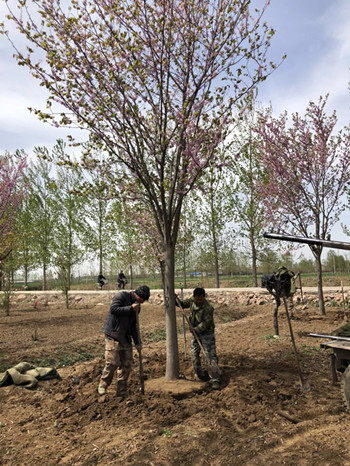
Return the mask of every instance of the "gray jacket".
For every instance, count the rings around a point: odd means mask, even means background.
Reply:
[[[121,291],[116,294],[113,299],[102,331],[108,336],[121,343],[127,343],[131,344],[132,340],[134,341],[135,345],[139,344],[137,332],[136,317],[135,311],[132,308],[132,304],[136,302],[133,292]]]

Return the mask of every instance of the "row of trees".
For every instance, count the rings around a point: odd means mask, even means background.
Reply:
[[[21,200],[8,206],[6,211],[11,220],[12,244],[8,246],[8,258],[3,263],[11,276],[18,270],[22,271],[26,287],[29,271],[36,269],[41,269],[43,289],[47,290],[47,272],[50,267],[54,269],[67,297],[74,266],[98,258],[99,269],[96,273],[105,273],[108,263],[108,269],[128,266],[130,271],[136,265],[139,271],[160,270],[162,263],[160,243],[150,216],[145,207],[113,184],[106,167],[106,157],[94,153],[92,160],[90,152],[83,154],[78,164],[70,155],[64,141],[58,140],[51,153],[44,147],[37,147],[28,159],[21,151],[16,154],[21,174],[16,189],[20,189]],[[218,176],[213,168],[208,177],[202,178],[198,191],[188,198],[181,220],[180,237],[176,253],[176,269],[186,278],[187,269],[214,272],[216,276],[216,285],[220,286],[219,274],[224,272],[230,274],[249,270],[249,258],[237,243],[234,230],[230,225],[233,219],[232,198],[237,195],[237,188],[232,177],[233,172],[222,169]],[[276,262],[276,256],[265,252],[265,256],[259,257],[262,263]],[[144,225],[133,220],[139,217],[144,220]],[[2,179],[4,187],[7,180]]]
[[[333,135],[336,116],[327,117],[324,110],[326,99],[310,104],[304,117],[295,114],[289,127],[286,114],[274,119],[271,108],[256,115],[253,109],[252,91],[277,67],[267,59],[267,53],[274,30],[261,20],[269,1],[263,1],[261,10],[254,9],[249,0],[181,0],[143,1],[75,0],[64,2],[39,0],[17,1],[19,10],[11,10],[13,2],[8,2],[9,18],[28,41],[28,48],[14,49],[18,64],[27,66],[49,93],[46,110],[34,110],[41,119],[57,125],[73,125],[90,130],[90,147],[101,149],[108,157],[103,172],[109,180],[109,186],[116,187],[123,201],[119,203],[128,214],[125,229],[132,243],[139,231],[137,255],[153,252],[163,274],[167,336],[167,379],[178,378],[179,370],[174,290],[175,252],[181,246],[184,268],[186,255],[193,247],[192,239],[204,228],[211,230],[203,245],[203,253],[211,249],[218,278],[221,256],[231,249],[225,240],[227,233],[226,220],[233,219],[248,242],[251,253],[253,273],[256,278],[256,265],[263,247],[260,243],[262,230],[268,223],[288,232],[325,239],[347,204],[345,195],[349,179],[349,131]],[[322,289],[321,248],[316,246],[311,248],[318,265],[320,306],[324,314]],[[96,156],[88,147],[81,163],[94,170],[99,166]],[[62,154],[59,160],[78,171],[78,165]],[[231,183],[237,188],[235,195],[225,196],[226,185]],[[197,219],[204,204],[200,223]],[[123,200],[133,203],[131,209]]]
[[[17,201],[4,209],[14,222],[11,235],[13,242],[15,237],[13,231],[17,231],[17,242],[3,251],[12,250],[6,266],[12,272],[21,268],[24,272],[24,284],[26,285],[29,270],[42,267],[43,289],[46,289],[46,276],[48,267],[54,266],[67,297],[74,265],[99,257],[99,272],[103,273],[107,262],[115,267],[129,265],[132,279],[132,266],[137,265],[139,270],[145,271],[162,267],[162,256],[159,237],[152,218],[145,205],[127,191],[120,181],[116,186],[114,179],[123,177],[122,165],[112,177],[107,165],[106,155],[91,151],[91,146],[81,155],[79,163],[71,157],[63,141],[58,141],[51,154],[46,148],[36,148],[26,167],[26,157],[19,151],[13,159],[6,155],[2,160],[18,160],[16,175],[20,189],[16,196]],[[268,186],[267,182],[270,171],[264,167],[258,145],[261,141],[257,135],[260,125],[253,120],[257,113],[252,107],[249,118],[242,121],[233,141],[222,150],[220,167],[211,166],[201,178],[186,200],[180,221],[179,236],[175,257],[176,269],[183,274],[186,287],[186,273],[188,269],[215,272],[216,286],[220,286],[220,273],[232,273],[252,271],[253,285],[258,286],[257,269],[269,272],[276,268],[281,262],[305,271],[314,266],[313,261],[301,261],[300,265],[294,263],[287,251],[281,248],[277,253],[261,235],[268,224],[272,226],[278,213],[278,201],[272,206],[267,203],[266,186],[271,192],[276,186]],[[285,211],[290,218],[294,208],[301,224],[312,222],[314,210],[309,212],[305,207],[305,198],[301,203],[291,195],[292,189],[287,190],[282,180],[281,194],[275,198],[282,200],[282,217]],[[339,270],[340,257],[333,253],[332,261],[327,259],[326,270]],[[347,204],[334,196],[335,200],[328,212],[328,217],[334,205],[344,208]],[[323,194],[319,196],[324,207],[331,199]],[[329,175],[334,179],[334,163],[330,163],[331,170]],[[331,182],[332,189],[339,190],[338,183]],[[346,269],[346,259],[343,258],[342,269]],[[239,152],[239,158],[235,159],[234,150]],[[9,182],[3,177],[3,187]],[[270,223],[266,221],[267,214],[271,216]],[[310,200],[316,196],[311,191]],[[25,196],[23,190],[24,184],[27,190]],[[319,102],[324,107],[325,100]],[[319,185],[316,179],[313,186]],[[17,176],[21,171],[22,179]],[[276,165],[276,159],[270,165]]]
[[[29,160],[21,151],[12,157],[7,154],[1,157],[2,171],[2,261],[8,273],[23,268],[25,285],[29,270],[42,267],[43,286],[46,290],[46,275],[48,267],[54,267],[67,298],[67,305],[73,267],[85,260],[99,257],[99,270],[102,274],[105,263],[137,265],[145,271],[164,266],[160,239],[147,206],[135,194],[130,186],[122,184],[124,173],[121,164],[112,176],[105,156],[87,146],[78,163],[70,156],[63,141],[58,141],[51,154],[44,148],[37,147]],[[259,136],[261,123],[253,118],[258,114],[261,119],[265,113],[257,113],[252,107],[249,120],[243,120],[233,140],[223,147],[220,166],[211,166],[201,178],[196,186],[187,197],[179,224],[179,237],[175,258],[177,270],[182,270],[185,282],[188,268],[215,273],[216,287],[220,286],[220,273],[234,273],[252,268],[253,285],[258,286],[257,277],[258,265],[265,267],[269,273],[281,263],[306,271],[314,266],[313,261],[302,260],[297,266],[288,251],[274,251],[262,238],[262,231],[269,225],[282,225],[275,218],[296,223],[293,231],[306,236],[304,226],[313,224],[328,234],[347,202],[346,198],[349,168],[341,150],[344,141],[341,132],[335,141],[330,139],[333,159],[329,160],[328,147],[317,159],[309,133],[308,146],[312,156],[308,159],[295,158],[292,176],[298,176],[299,188],[287,189],[281,174],[277,180],[270,178],[275,168],[283,170],[284,178],[291,179],[286,172],[290,157],[285,160],[286,165],[281,168],[277,153],[264,166],[264,158],[268,153],[265,139]],[[330,251],[324,265],[327,270],[347,271],[347,259]],[[311,103],[308,111],[324,110],[326,99],[321,99],[318,105]],[[316,261],[321,259],[321,248],[312,247]],[[304,136],[306,126],[304,119],[301,128]],[[328,117],[323,112],[322,119],[327,123]],[[306,175],[302,172],[303,164],[307,167]],[[297,134],[293,133],[294,143],[297,144]],[[259,145],[266,144],[264,153]],[[320,182],[319,174],[323,169],[323,177]],[[233,152],[239,150],[238,159]],[[317,148],[322,147],[316,138]],[[117,185],[112,181],[121,178]],[[325,133],[323,126],[319,133]],[[300,200],[301,191],[305,197]],[[269,123],[265,118],[264,127]]]

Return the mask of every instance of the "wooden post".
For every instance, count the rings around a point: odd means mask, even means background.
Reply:
[[[342,305],[344,312],[344,318],[345,316],[345,301],[344,292],[343,285],[343,281],[341,281],[341,285],[342,301]]]
[[[301,294],[301,300],[304,305],[304,298],[303,291],[302,287],[301,276],[300,272],[298,272],[299,283],[299,287]]]
[[[334,385],[338,382],[338,378],[336,370],[336,356],[333,352],[332,354],[331,352],[330,357],[331,372],[332,378],[332,384]]]
[[[287,302],[286,297],[283,297],[283,300],[285,308],[288,323],[290,332],[291,339],[294,350],[297,366],[300,382],[303,389],[303,390],[307,390],[309,389],[308,385],[305,381],[302,374],[301,369],[299,358],[296,346],[293,332],[289,314]]]

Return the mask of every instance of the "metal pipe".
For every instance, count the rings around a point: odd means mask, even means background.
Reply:
[[[288,241],[305,244],[312,245],[317,245],[329,248],[348,250],[350,250],[350,243],[337,241],[327,240],[312,238],[303,237],[273,233],[265,233],[262,235],[266,238],[280,240]]]
[[[350,343],[350,338],[346,337],[342,337],[329,335],[316,334],[310,333],[308,336],[312,337],[323,338],[331,339],[336,340],[345,341],[349,341]]]

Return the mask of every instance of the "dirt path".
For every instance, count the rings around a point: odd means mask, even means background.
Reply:
[[[140,318],[144,341],[144,369],[147,376],[145,396],[140,396],[136,360],[130,386],[132,393],[128,404],[116,400],[112,388],[104,399],[99,398],[96,391],[103,364],[103,338],[100,332],[109,304],[101,298],[75,301],[67,311],[59,299],[39,300],[37,309],[27,300],[19,301],[9,317],[0,317],[0,371],[23,360],[62,364],[86,358],[94,359],[58,369],[62,379],[42,382],[32,391],[13,386],[0,388],[0,464],[7,465],[62,465],[107,465],[111,464],[162,465],[345,465],[350,465],[350,414],[345,411],[339,386],[331,385],[328,353],[319,348],[320,341],[306,337],[307,333],[328,333],[343,323],[341,308],[327,307],[327,317],[321,317],[314,306],[308,305],[299,308],[292,322],[304,375],[310,385],[310,391],[301,390],[284,311],[280,317],[281,338],[272,339],[272,304],[251,305],[221,304],[215,307],[217,347],[223,374],[222,390],[212,392],[210,385],[194,383],[190,362],[185,359],[183,339],[179,337],[182,376],[197,389],[186,396],[175,391],[168,393],[164,392],[165,340],[157,341],[164,331],[164,311],[160,304],[144,304]]]

